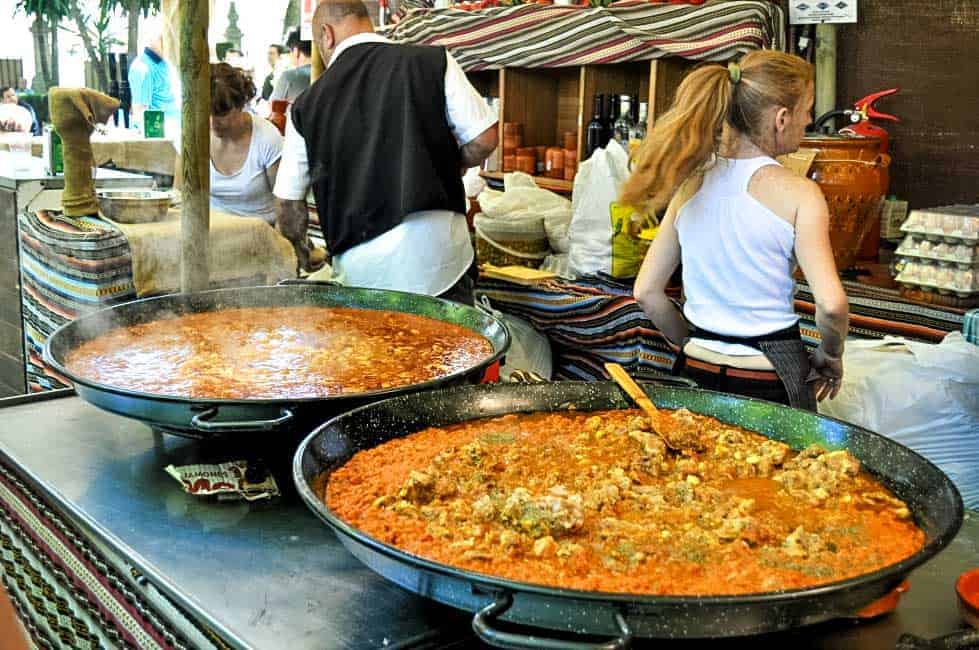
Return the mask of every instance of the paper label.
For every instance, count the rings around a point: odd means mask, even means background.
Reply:
[[[249,480],[249,463],[245,461],[233,461],[214,465],[167,466],[164,471],[177,480],[188,494],[203,496],[215,495],[221,498],[239,498],[249,501],[254,501],[271,498],[280,494],[277,484],[271,474],[266,470],[257,468],[255,482]]]
[[[858,15],[857,8],[857,0],[789,0],[790,24],[849,23],[856,23]]]
[[[788,169],[804,177],[808,177],[811,166],[818,154],[818,150],[809,148],[802,148],[794,152],[777,158],[778,162]]]

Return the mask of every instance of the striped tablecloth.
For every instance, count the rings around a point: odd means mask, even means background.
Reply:
[[[413,10],[391,30],[391,37],[399,42],[445,46],[465,69],[469,71],[507,67],[555,67],[613,63],[669,57],[708,61],[724,61],[746,52],[758,49],[785,49],[784,11],[776,4],[759,0],[717,1],[695,6],[635,1],[616,2],[610,8],[530,4],[473,11],[419,8]]]
[[[135,575],[123,567],[125,559],[111,557],[76,525],[41,497],[16,470],[0,457],[0,588],[6,591],[34,645],[39,648],[69,648],[73,650],[138,648],[142,650],[218,650],[228,647],[212,631],[198,626],[184,617],[173,605],[162,599],[155,603],[144,596],[149,592],[134,585]],[[0,648],[5,647],[4,639],[0,639]]]
[[[68,382],[42,363],[41,354],[44,344],[52,333],[63,324],[91,311],[135,299],[137,295],[133,282],[131,250],[122,232],[107,222],[90,217],[70,218],[58,213],[41,212],[19,214],[22,285],[21,289],[27,361],[28,390],[32,392],[67,387]]]
[[[601,277],[592,277],[569,281],[556,281],[530,287],[481,277],[476,293],[486,296],[495,309],[524,318],[548,337],[553,350],[555,379],[604,379],[603,363],[614,360],[632,371],[669,372],[676,358],[663,336],[647,318],[633,297],[631,286]],[[960,313],[897,301],[887,290],[876,290],[854,283],[845,283],[851,309],[850,336],[865,338],[881,338],[888,334],[903,336],[909,339],[928,342],[939,342],[949,332],[962,330],[964,316]],[[804,341],[811,347],[818,345],[819,335],[814,322],[815,307],[808,286],[801,282],[798,286],[796,308]]]

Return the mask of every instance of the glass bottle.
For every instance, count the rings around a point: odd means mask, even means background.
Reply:
[[[614,139],[614,124],[618,114],[618,103],[617,101],[618,95],[614,94],[610,94],[605,97],[606,100],[603,107],[603,122],[605,129],[604,143]]]
[[[630,142],[640,142],[645,139],[647,130],[648,103],[644,102],[640,102],[638,108],[638,120],[632,127],[630,131]]]
[[[603,118],[605,99],[605,95],[601,94],[595,94],[593,100],[593,116],[586,128],[586,159],[591,157],[594,151],[602,147],[607,144],[606,133],[606,129]]]
[[[631,97],[628,95],[621,95],[619,99],[619,115],[614,124],[614,139],[624,147],[628,147],[630,135],[630,131],[634,124],[631,117]]]

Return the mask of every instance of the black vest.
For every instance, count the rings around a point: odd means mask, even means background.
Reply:
[[[465,197],[461,177],[462,158],[447,119],[445,93],[446,54],[443,48],[366,42],[346,49],[320,78],[293,104],[292,121],[306,143],[312,187],[323,232],[330,254],[338,255],[399,225],[407,214],[436,209],[465,213]]]

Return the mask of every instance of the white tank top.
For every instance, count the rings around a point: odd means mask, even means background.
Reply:
[[[795,282],[792,275],[796,266],[794,251],[795,233],[793,225],[782,219],[748,193],[749,182],[759,168],[780,164],[772,158],[730,159],[717,157],[716,162],[705,174],[701,188],[679,211],[675,223],[681,249],[682,272],[685,297],[684,315],[695,326],[724,335],[745,337],[765,335],[794,325],[798,320],[793,305]],[[738,356],[759,354],[758,350],[747,346],[693,338],[702,347],[723,354]]]

